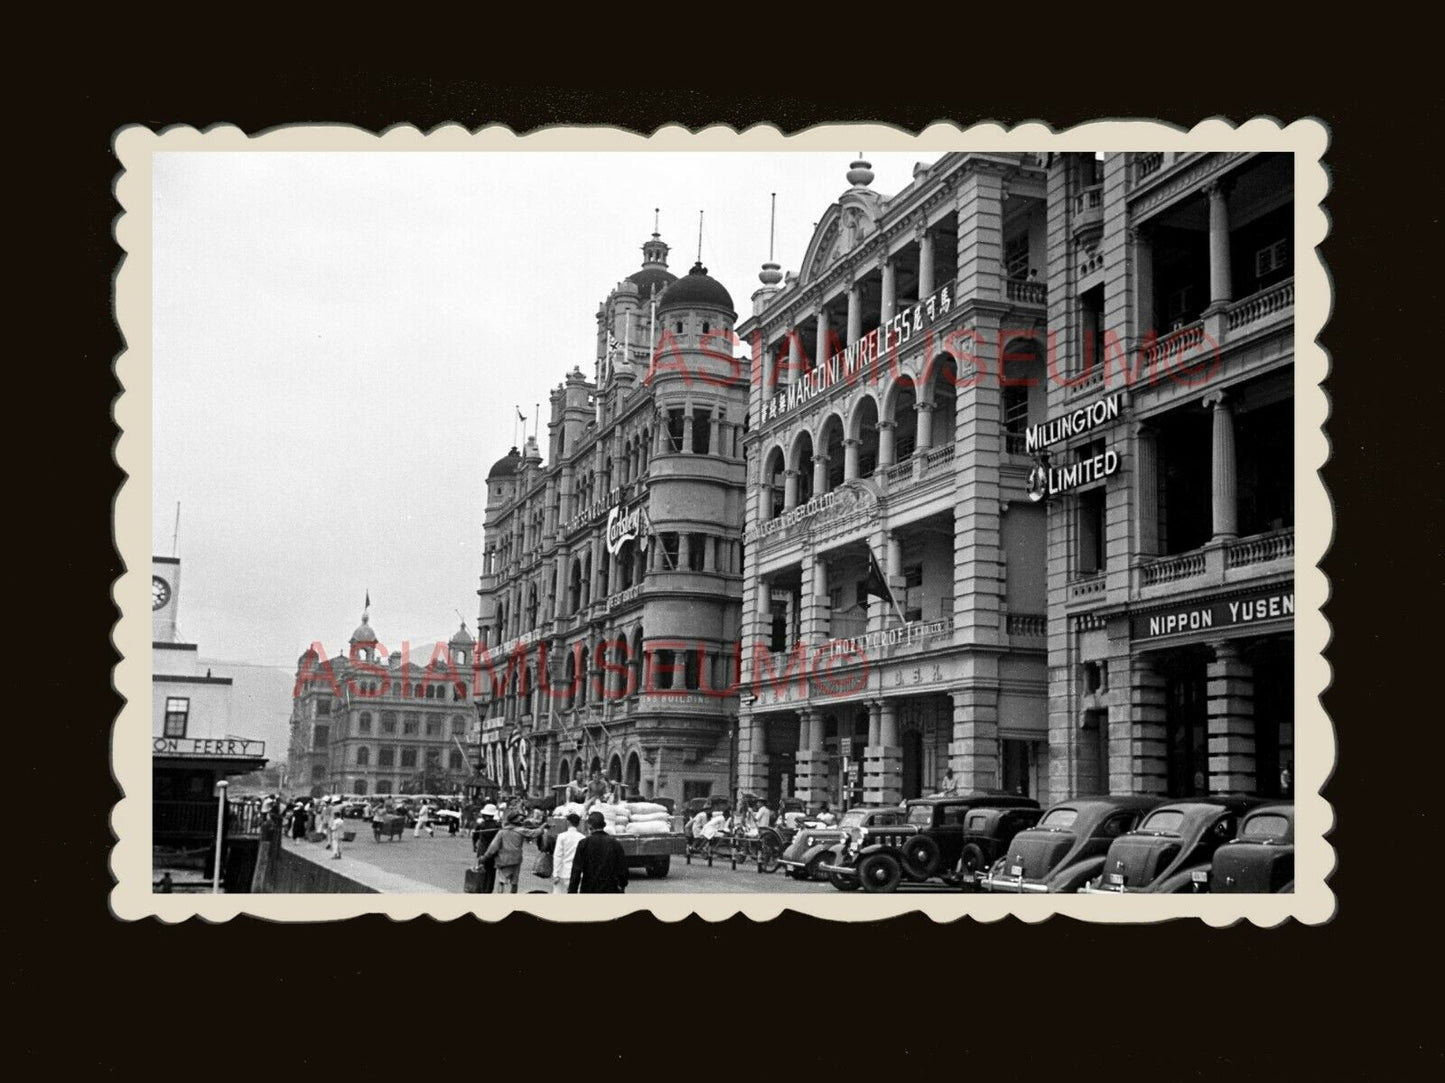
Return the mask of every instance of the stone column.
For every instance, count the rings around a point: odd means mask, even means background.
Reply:
[[[1137,478],[1136,492],[1137,504],[1137,529],[1136,552],[1142,556],[1152,556],[1158,554],[1158,520],[1157,433],[1153,426],[1141,423],[1135,426],[1135,447]]]
[[[919,232],[919,277],[918,284],[919,300],[925,300],[934,290],[934,240],[933,233],[926,227]]]
[[[1129,733],[1126,761],[1121,763],[1117,758],[1111,766],[1111,793],[1165,794],[1167,790],[1166,729],[1166,679],[1147,660],[1136,657],[1130,666]]]
[[[805,559],[804,566],[811,558],[812,568],[811,599],[812,603],[813,635],[809,642],[813,644],[821,644],[830,637],[831,611],[828,570],[826,560],[820,555],[814,555]]]
[[[847,293],[847,320],[846,329],[847,339],[845,345],[849,345],[857,341],[861,336],[861,319],[862,315],[859,283],[855,280],[850,280]]]
[[[805,707],[799,712],[801,721],[800,748],[795,758],[796,769],[795,792],[799,798],[811,805],[829,799],[827,783],[828,773],[828,757],[824,749],[825,734],[823,720],[810,708]]]
[[[799,379],[804,369],[801,332],[795,327],[788,332],[788,340],[789,356],[787,381],[789,385]]]
[[[915,404],[915,410],[917,415],[916,430],[916,442],[915,453],[927,450],[932,447],[932,415],[934,408],[934,403],[925,401],[920,401]]]
[[[690,562],[691,544],[691,534],[687,532],[679,532],[678,570],[689,570],[691,566]]]
[[[899,744],[896,703],[885,699],[870,704],[870,743],[864,753],[864,801],[869,804],[896,805],[902,798],[902,750]]]
[[[813,456],[813,495],[817,496],[827,491],[829,457],[825,454],[818,454]]]
[[[798,500],[798,471],[791,468],[785,471],[785,510],[794,508]]]
[[[686,453],[691,453],[694,446],[694,418],[690,409],[684,413],[683,424],[682,450]]]
[[[716,562],[715,558],[716,546],[715,539],[709,535],[700,535],[699,540],[703,547],[703,571],[713,572],[716,568]]]
[[[949,762],[963,792],[996,789],[1000,784],[997,691],[982,686],[952,690],[953,712],[952,740],[949,746]]]
[[[1208,729],[1208,790],[1211,795],[1252,796],[1256,794],[1256,756],[1253,699],[1253,668],[1241,655],[1236,644],[1227,641],[1213,644],[1214,660],[1207,665]]]
[[[885,257],[881,263],[882,279],[882,289],[880,322],[885,323],[893,318],[896,312],[896,270],[892,257]]]
[[[860,440],[851,437],[844,440],[844,481],[857,480],[859,473],[859,452]]]
[[[894,436],[896,425],[892,419],[880,419],[878,426],[879,437],[878,466],[881,469],[895,464],[894,453]]]
[[[570,555],[564,551],[557,555],[555,574],[556,590],[554,598],[554,620],[561,620],[565,614],[565,605],[568,582],[567,568],[570,563]]]
[[[1133,320],[1137,338],[1130,346],[1135,350],[1141,348],[1142,338],[1152,330],[1161,335],[1167,332],[1167,328],[1157,327],[1154,305],[1152,246],[1148,233],[1141,227],[1130,227],[1128,234],[1133,251],[1134,307]]]
[[[1230,257],[1229,221],[1227,203],[1227,190],[1222,182],[1216,181],[1207,186],[1209,253],[1210,308],[1226,306],[1232,299],[1232,289]]]
[[[710,419],[710,429],[709,453],[720,456],[722,452],[722,426],[715,412]]]
[[[822,365],[827,359],[828,353],[829,316],[826,307],[820,307],[817,317],[815,341],[814,363],[815,367]]]
[[[1225,392],[1218,392],[1204,399],[1204,405],[1213,409],[1211,484],[1213,541],[1218,542],[1238,537],[1237,516],[1237,477],[1234,428],[1230,400]]]
[[[739,790],[765,794],[768,783],[769,756],[766,750],[766,735],[763,716],[742,714],[739,719]]]

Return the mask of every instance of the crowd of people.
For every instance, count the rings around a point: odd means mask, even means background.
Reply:
[[[599,811],[586,812],[587,835],[582,834],[583,815],[572,811],[565,818],[566,827],[556,832],[549,824],[544,810],[521,800],[504,810],[491,802],[480,810],[471,834],[479,878],[478,893],[517,894],[528,842],[534,843],[538,851],[532,872],[550,883],[550,894],[624,892],[628,883],[627,858],[620,843],[606,832],[606,820]]]

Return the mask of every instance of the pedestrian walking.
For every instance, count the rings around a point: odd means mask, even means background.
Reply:
[[[542,828],[528,828],[524,826],[525,817],[518,811],[508,815],[506,823],[492,840],[485,855],[493,859],[495,870],[494,894],[516,893],[518,889],[518,879],[523,858],[523,849],[526,842],[538,838],[542,832]]]
[[[434,829],[431,820],[431,808],[429,804],[423,803],[418,812],[414,829],[414,838],[419,837],[420,832],[425,829],[430,837],[435,837]]]
[[[755,817],[756,826],[760,829],[771,827],[773,814],[767,803],[766,799],[762,799],[759,803]]]
[[[330,823],[331,846],[333,859],[339,859],[342,855],[342,835],[346,823],[341,814],[341,808],[338,804],[334,809]]]
[[[472,845],[477,858],[477,868],[482,871],[482,879],[478,892],[486,895],[493,892],[495,880],[495,867],[493,859],[487,855],[491,843],[499,832],[500,826],[497,819],[498,811],[496,804],[488,803],[481,810],[477,823],[472,832]]]
[[[628,882],[628,873],[625,853],[621,844],[606,832],[606,821],[602,814],[593,812],[588,817],[589,835],[580,841],[573,856],[569,882],[568,893],[624,893]]]
[[[551,894],[564,894],[569,893],[571,875],[577,847],[586,838],[580,830],[581,818],[578,813],[570,813],[566,818],[568,827],[555,841],[553,853],[553,873]]]

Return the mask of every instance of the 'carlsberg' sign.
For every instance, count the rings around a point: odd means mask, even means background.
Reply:
[[[616,555],[626,542],[638,537],[641,532],[642,509],[640,504],[629,512],[623,512],[620,507],[613,507],[609,514],[605,537],[606,549],[610,555]]]

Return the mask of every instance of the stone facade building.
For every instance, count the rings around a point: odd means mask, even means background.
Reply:
[[[1059,793],[1116,793],[1292,795],[1294,663],[1293,171],[1287,154],[1055,154],[1048,173],[1048,316],[1059,378],[1047,382],[1047,425],[1036,433],[1048,520],[1048,641],[1052,788]],[[1102,418],[1102,424],[1073,425],[1079,416]]]
[[[1049,800],[1044,509],[1029,500],[1025,429],[1045,416],[1044,368],[1050,173],[1034,155],[967,153],[916,167],[912,184],[889,198],[874,191],[869,163],[856,161],[846,176],[850,186],[822,216],[796,275],[765,263],[751,316],[738,330],[755,355],[749,417],[738,787],[744,791],[816,801],[889,803],[939,790],[950,767],[964,790],[1003,788]],[[996,373],[1004,355],[1018,384],[1002,387]]]
[[[575,774],[596,771],[626,782],[634,792],[683,800],[726,791],[733,767],[744,484],[743,437],[747,399],[746,365],[732,362],[735,312],[729,293],[698,264],[680,279],[667,270],[668,247],[655,233],[643,247],[644,265],[616,286],[600,307],[593,379],[574,369],[550,395],[546,461],[535,438],[496,462],[487,479],[479,628],[479,761],[499,782],[543,795]]]
[[[424,657],[406,657],[398,650],[385,655],[365,611],[345,653],[325,660],[313,646],[299,657],[290,728],[288,767],[290,792],[315,796],[329,794],[456,793],[473,777],[465,742],[475,716],[470,689],[470,669],[475,640],[463,625],[444,648],[436,644]]]

